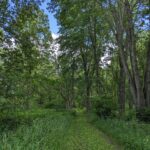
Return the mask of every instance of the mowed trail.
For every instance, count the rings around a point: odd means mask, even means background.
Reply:
[[[78,116],[80,117],[76,117],[71,123],[69,128],[68,129],[67,133],[64,137],[65,144],[64,142],[61,149],[72,150],[116,150],[118,149],[116,145],[114,145],[105,137],[103,133],[102,133],[97,129],[89,123],[87,122],[86,117],[82,116]]]
[[[36,119],[32,124],[31,126],[22,126],[15,131],[6,133],[0,138],[0,150],[121,150],[121,148],[117,145],[111,142],[110,138],[108,137],[104,134],[98,129],[95,126],[88,122],[88,120],[86,116],[82,114],[76,116],[76,117],[69,114],[70,113],[58,112],[53,112],[49,114],[46,116],[48,117]]]

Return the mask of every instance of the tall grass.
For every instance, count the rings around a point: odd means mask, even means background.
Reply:
[[[71,116],[67,114],[61,113],[56,113],[48,114],[50,115],[43,118],[39,118],[34,120],[31,126],[23,125],[19,127],[20,128],[15,131],[11,131],[3,133],[0,138],[0,150],[50,150],[48,149],[56,150],[54,149],[59,150],[61,146],[62,148],[63,146],[63,138],[65,135],[71,121]]]
[[[52,112],[54,112],[54,110],[50,109],[31,109],[33,110],[12,111],[8,111],[1,113],[0,114],[0,135],[3,132],[7,132],[9,130],[13,130],[17,129],[20,125],[31,125],[33,120],[37,118],[41,118],[46,116]]]
[[[108,143],[98,130],[87,122],[87,121],[83,115],[77,115],[77,116],[69,112],[60,112],[53,111],[44,113],[48,113],[44,116],[33,120],[33,121],[30,125],[26,124],[24,124],[20,125],[17,129],[13,130],[9,130],[4,132],[0,135],[0,150],[112,150],[114,149],[112,145]]]
[[[140,122],[132,121],[127,121],[115,119],[102,119],[95,117],[97,116],[92,115],[91,118],[91,123],[96,125],[96,127],[103,131],[105,133],[106,133],[110,136],[118,141],[125,146],[125,150],[150,150],[150,124],[138,123]]]

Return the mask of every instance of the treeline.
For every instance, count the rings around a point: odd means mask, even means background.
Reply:
[[[40,106],[49,107],[60,104],[68,109],[76,107],[86,107],[87,112],[95,108],[99,115],[111,115],[113,111],[121,116],[125,114],[126,110],[136,110],[139,116],[147,113],[150,107],[150,76],[149,21],[149,3],[145,0],[137,0],[133,1],[127,0],[83,0],[77,1],[67,0],[52,0],[47,5],[50,12],[54,13],[58,21],[59,29],[59,37],[56,41],[52,40],[50,31],[48,18],[40,8],[42,3],[38,0],[10,0],[0,1],[0,92],[0,99],[1,109],[9,105],[12,109],[12,105],[18,108],[30,108],[38,105]],[[55,51],[55,43],[59,44],[59,50]]]
[[[52,52],[50,46],[52,42],[52,39],[50,31],[49,26],[48,16],[40,9],[41,3],[39,0],[11,0],[13,1],[5,0],[1,0],[0,3],[0,108],[3,110],[8,109],[8,110],[20,108],[29,108],[32,104],[41,103],[45,100],[50,99],[50,89],[52,86],[50,77],[52,73],[53,68],[52,61],[48,60],[52,59],[51,54]]]
[[[60,0],[54,1],[52,0],[49,4],[49,8],[55,15],[60,26],[59,32],[60,36],[58,39],[60,46],[60,54],[58,58],[60,67],[60,74],[62,81],[62,94],[69,108],[73,107],[76,103],[76,100],[85,105],[87,110],[89,110],[93,107],[98,107],[99,104],[101,109],[109,100],[108,104],[113,103],[118,106],[119,111],[121,115],[125,113],[125,108],[134,109],[140,111],[139,114],[141,116],[141,110],[150,108],[150,69],[149,30],[148,1],[141,1],[117,0],[113,1],[109,0],[90,0],[86,1],[82,0],[78,1],[64,1]]]

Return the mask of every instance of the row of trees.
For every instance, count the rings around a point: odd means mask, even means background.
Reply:
[[[133,0],[135,1],[125,0],[96,0],[64,1],[60,0],[54,1],[52,0],[49,6],[50,11],[54,13],[60,26],[59,34],[60,34],[58,41],[60,45],[60,54],[59,58],[60,64],[60,73],[64,80],[63,90],[62,88],[63,97],[65,97],[68,107],[73,107],[75,104],[75,99],[79,99],[80,95],[84,100],[83,102],[88,110],[90,110],[92,106],[92,99],[105,99],[110,98],[118,103],[119,107],[120,113],[124,113],[125,109],[125,104],[129,103],[130,108],[134,106],[137,110],[150,107],[150,59],[148,22],[148,2],[143,0],[144,1]]]
[[[59,38],[55,41],[52,40],[50,31],[48,18],[40,8],[42,2],[39,0],[1,0],[0,3],[0,89],[0,104],[16,103],[21,103],[28,108],[35,102],[41,105],[49,104],[65,104],[68,109],[75,107],[81,107],[85,106],[88,111],[98,106],[102,102],[110,104],[112,103],[119,108],[120,115],[125,113],[126,105],[137,110],[150,107],[150,62],[148,8],[148,2],[143,0],[86,0],[75,1],[69,0],[53,0],[47,5],[50,12],[54,13],[59,25]],[[60,49],[56,53],[56,47]]]

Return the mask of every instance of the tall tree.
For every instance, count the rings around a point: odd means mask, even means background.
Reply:
[[[44,50],[50,45],[51,41],[51,35],[49,30],[48,17],[41,11],[39,7],[39,3],[35,1],[14,1],[10,2],[9,0],[9,4],[11,3],[12,7],[12,11],[11,12],[13,15],[10,20],[3,29],[6,39],[3,43],[3,53],[1,53],[1,56],[4,68],[4,76],[2,77],[2,81],[3,87],[5,91],[4,94],[7,99],[9,95],[10,96],[14,97],[13,96],[17,97],[19,95],[18,94],[22,97],[27,100],[27,104],[28,106],[28,101],[32,96],[32,91],[33,82],[32,77],[34,73],[35,68],[37,67],[44,54]]]
[[[140,77],[140,73],[138,68],[136,44],[137,43],[135,31],[135,24],[136,22],[134,20],[135,17],[133,12],[137,11],[136,12],[136,16],[138,13],[137,13],[139,8],[135,6],[139,5],[138,1],[133,2],[127,1],[129,0],[120,1],[116,1],[112,2],[111,0],[108,1],[110,7],[111,13],[114,20],[113,19],[114,25],[114,34],[116,35],[116,39],[118,47],[119,47],[120,57],[123,65],[124,71],[126,74],[130,84],[131,90],[136,108],[139,109],[144,107],[148,107],[145,104],[144,94],[143,93],[142,82]],[[129,56],[130,63],[127,63],[125,55],[126,52]]]

